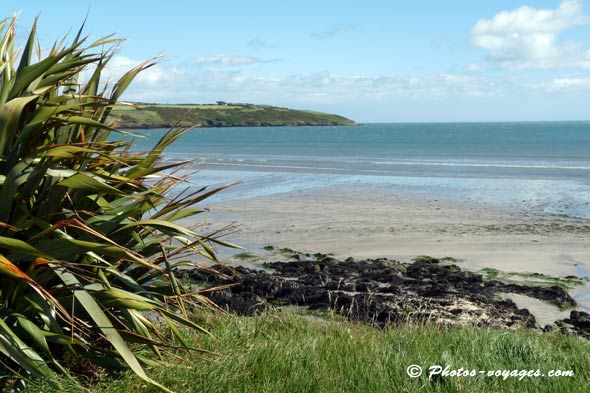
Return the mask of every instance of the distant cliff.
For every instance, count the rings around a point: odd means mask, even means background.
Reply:
[[[219,127],[272,126],[305,126],[336,125],[357,125],[354,121],[338,115],[304,110],[296,110],[265,105],[239,104],[220,102],[216,104],[193,105],[143,104],[138,104],[134,106],[117,106],[111,114],[118,123],[118,128],[125,129],[150,128],[167,128],[177,125],[184,126]]]

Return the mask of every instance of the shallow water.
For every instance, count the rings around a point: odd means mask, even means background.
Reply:
[[[391,193],[407,191],[457,201],[515,207],[522,210],[590,218],[590,122],[529,122],[523,123],[367,124],[354,127],[286,127],[199,129],[190,131],[173,144],[166,153],[167,160],[195,160],[202,163],[199,169],[205,169],[190,178],[197,185],[216,185],[238,181],[243,183],[216,196],[216,201],[250,198],[336,186],[376,187]],[[136,150],[147,150],[161,134],[162,130],[137,131],[149,137],[136,140]]]

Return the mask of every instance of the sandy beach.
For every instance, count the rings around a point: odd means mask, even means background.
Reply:
[[[331,187],[323,190],[287,193],[268,197],[227,202],[213,209],[212,218],[237,224],[240,231],[231,238],[250,247],[262,247],[268,244],[300,251],[332,253],[339,257],[377,258],[385,257],[408,261],[420,255],[457,258],[465,268],[478,269],[489,267],[506,271],[533,272],[559,276],[580,275],[582,270],[590,270],[588,235],[590,231],[590,220],[544,213],[533,213],[524,209],[504,209],[490,205],[474,203],[454,203],[450,201],[391,193],[376,189],[370,191],[348,187]]]
[[[285,247],[302,252],[332,253],[337,257],[374,258],[385,257],[407,262],[420,255],[456,258],[463,269],[477,271],[483,268],[492,268],[508,272],[533,272],[562,277],[569,276],[587,277],[590,266],[590,244],[587,239],[590,232],[590,220],[536,211],[526,204],[511,206],[502,206],[476,200],[458,201],[402,190],[398,192],[390,188],[376,187],[330,186],[313,190],[297,191],[265,197],[225,202],[212,208],[209,219],[216,224],[236,224],[240,231],[227,238],[257,254],[265,246]],[[558,318],[557,309],[540,307],[538,302],[530,302],[523,296],[513,298],[519,306],[531,308],[538,318],[544,321]],[[587,288],[579,288],[572,293],[583,309],[589,306]]]

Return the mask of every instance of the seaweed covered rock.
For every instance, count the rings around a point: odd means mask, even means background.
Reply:
[[[439,324],[464,324],[489,327],[512,327],[533,328],[537,326],[534,316],[526,310],[521,310],[510,300],[499,300],[497,294],[506,291],[505,284],[498,282],[485,282],[480,274],[463,271],[456,265],[439,263],[437,259],[420,259],[410,264],[387,259],[353,260],[340,261],[321,254],[317,259],[267,263],[264,267],[268,270],[254,270],[241,267],[213,266],[220,274],[210,271],[183,271],[186,278],[205,286],[226,286],[223,290],[207,292],[206,295],[222,307],[240,314],[251,314],[276,305],[295,305],[317,310],[329,310],[352,319],[381,326],[409,321],[432,322]],[[539,288],[531,288],[528,293],[539,298],[560,297],[564,294],[556,290],[543,291]],[[525,287],[518,289],[525,293]]]
[[[556,322],[556,324],[560,329],[561,333],[567,334],[578,335],[590,339],[590,314],[580,311],[573,310],[570,314],[570,317]]]

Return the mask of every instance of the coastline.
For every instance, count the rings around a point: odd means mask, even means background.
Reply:
[[[185,125],[182,127],[203,129],[228,128],[261,128],[284,127],[356,127],[360,125],[360,123],[348,124],[318,123],[303,123],[291,124],[287,123],[281,124],[266,124],[245,123],[241,124],[207,124]],[[164,132],[168,131],[170,129],[177,127],[177,125],[172,123],[168,123],[164,124],[124,124],[117,128],[124,131],[143,130],[160,130]]]
[[[479,272],[483,269],[499,272],[515,281],[538,274],[554,277],[578,277],[585,284],[567,289],[579,304],[579,311],[590,311],[590,292],[588,281],[590,274],[589,245],[585,243],[590,230],[590,183],[587,175],[590,168],[586,147],[590,139],[585,129],[574,123],[556,123],[464,124],[380,124],[362,125],[358,128],[338,127],[254,129],[245,132],[229,129],[189,133],[168,153],[167,160],[195,160],[194,172],[187,179],[197,187],[208,185],[212,187],[241,182],[210,199],[211,212],[200,217],[212,231],[226,225],[236,225],[238,231],[226,237],[228,241],[245,247],[247,251],[221,252],[225,261],[259,269],[262,262],[286,261],[285,255],[264,252],[264,246],[290,249],[305,254],[329,254],[340,261],[351,257],[361,260],[387,258],[408,264],[421,254],[437,258],[452,257],[463,271]],[[518,306],[555,319],[559,310],[545,310],[529,298],[513,296]]]
[[[574,276],[585,279],[590,271],[588,235],[590,231],[590,220],[539,211],[525,204],[505,206],[480,200],[460,201],[437,196],[436,191],[420,194],[384,187],[367,187],[363,185],[330,185],[325,187],[293,191],[261,197],[221,202],[213,206],[208,218],[217,225],[232,224],[238,226],[238,232],[230,236],[226,240],[245,246],[248,252],[256,253],[259,262],[277,260],[276,255],[265,255],[262,249],[267,245],[295,250],[299,252],[332,254],[336,258],[387,258],[409,263],[418,256],[426,255],[438,258],[452,257],[463,270],[477,272],[485,268],[511,273],[536,273],[558,277]],[[511,296],[512,300],[521,308],[528,308],[542,323],[549,323],[564,317],[564,312],[525,296]],[[582,311],[589,311],[588,283],[570,291]],[[228,262],[239,264],[244,262],[230,257]]]

